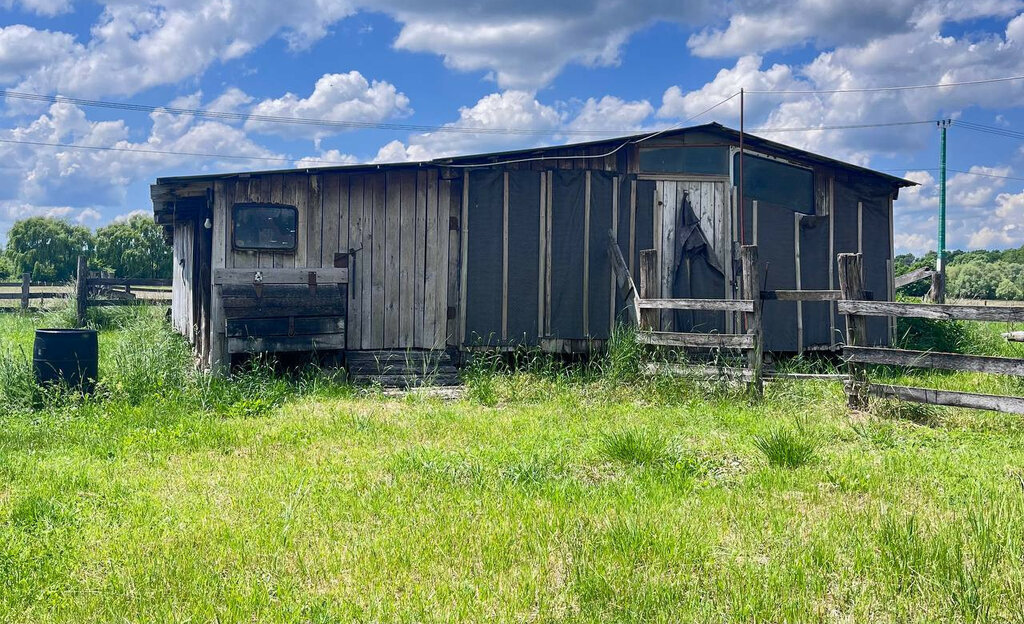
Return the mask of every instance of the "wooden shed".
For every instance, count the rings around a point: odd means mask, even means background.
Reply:
[[[766,268],[765,289],[835,289],[837,253],[863,252],[868,295],[880,301],[893,297],[892,205],[900,188],[914,183],[749,135],[744,136],[742,207],[739,203],[739,133],[716,123],[667,132],[571,145],[398,164],[364,165],[160,178],[152,188],[153,210],[174,248],[172,324],[194,344],[201,361],[216,368],[242,352],[339,351],[354,357],[358,352],[499,349],[527,345],[558,353],[585,352],[600,346],[623,316],[623,293],[617,292],[606,250],[611,231],[635,277],[641,249],[659,250],[661,297],[736,298],[739,289],[738,246],[757,243]],[[764,302],[765,349],[786,352],[835,348],[845,327],[832,302]],[[667,330],[729,332],[736,321],[729,314],[676,311],[663,320]],[[892,329],[881,318],[868,329],[871,343],[886,344]]]

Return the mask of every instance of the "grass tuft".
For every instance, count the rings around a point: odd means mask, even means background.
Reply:
[[[777,427],[766,434],[754,437],[755,447],[762,452],[772,466],[788,468],[797,468],[811,462],[815,457],[818,444],[815,438],[802,429],[794,429],[787,427]]]
[[[646,429],[632,428],[606,434],[603,438],[601,446],[602,453],[607,459],[629,464],[653,466],[668,463],[671,459],[667,439],[655,432]]]

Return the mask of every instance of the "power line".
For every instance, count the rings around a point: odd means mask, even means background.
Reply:
[[[954,125],[968,130],[1000,136],[1013,139],[1024,140],[1024,132],[1015,131],[1005,128],[994,127],[967,121],[955,120]]]
[[[775,90],[746,90],[746,93],[759,94],[824,94],[847,93],[860,93],[925,89],[978,85],[1013,81],[1024,80],[1024,75],[1008,77],[946,83],[877,87],[834,89]]]
[[[751,129],[749,132],[756,132],[760,134],[768,133],[787,132],[799,132],[825,130],[835,130],[858,129],[888,127],[914,125],[931,124],[936,123],[936,120],[915,120],[911,121],[905,121],[874,123],[852,124],[841,125],[780,128],[767,127]]]
[[[544,135],[553,133],[550,129],[506,128],[490,128],[447,125],[432,125],[324,119],[243,113],[165,106],[159,106],[77,98],[58,95],[47,95],[5,90],[0,90],[0,96],[16,99],[53,103],[68,103],[80,106],[153,113],[158,112],[202,118],[233,121],[249,121],[334,128],[344,130],[366,129],[477,134]],[[570,135],[594,135],[612,133],[628,134],[629,131],[585,129],[566,129],[558,133]]]
[[[130,152],[161,155],[169,155],[190,156],[208,158],[254,160],[286,162],[294,162],[302,159],[279,157],[268,157],[190,152],[109,146],[97,146],[8,139],[0,139],[0,143],[28,145],[59,148],[105,151]],[[310,160],[306,160],[312,163],[338,165],[353,164],[349,162]]]
[[[1009,176],[973,171],[947,168],[947,171],[968,175],[985,177],[1018,181],[1024,181],[1024,177]],[[908,167],[902,168],[886,169],[880,170],[885,172],[930,171],[939,171],[939,167],[930,168]]]

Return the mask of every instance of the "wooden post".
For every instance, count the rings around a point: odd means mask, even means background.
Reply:
[[[88,275],[86,258],[79,255],[77,263],[76,288],[76,327],[84,327],[86,323],[87,295],[87,283]]]
[[[31,273],[23,273],[22,276],[20,305],[23,310],[27,310],[29,306]]]
[[[945,279],[944,272],[938,271],[931,272],[931,288],[928,294],[928,298],[931,302],[940,304],[945,303]]]
[[[742,269],[742,275],[743,297],[753,301],[753,311],[746,314],[747,328],[747,334],[753,336],[753,344],[748,353],[748,367],[752,373],[749,388],[756,396],[763,396],[763,381],[762,377],[763,361],[763,339],[761,290],[760,286],[761,278],[760,266],[758,256],[758,249],[756,245],[743,245],[740,250]]]
[[[863,258],[861,254],[844,253],[838,255],[838,272],[841,295],[844,300],[857,301],[864,299],[863,275]],[[852,409],[866,409],[868,405],[867,387],[868,387],[865,369],[862,365],[852,362],[848,362],[850,381],[847,388],[848,406]],[[866,346],[867,328],[866,319],[863,315],[847,314],[847,333],[846,344],[850,346]]]
[[[641,299],[652,299],[658,296],[657,288],[659,284],[658,256],[657,249],[640,250],[640,272],[639,295]],[[659,317],[658,310],[652,309],[641,309],[639,324],[641,330],[658,329],[659,325]]]

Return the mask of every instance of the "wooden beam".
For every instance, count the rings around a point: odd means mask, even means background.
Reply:
[[[861,363],[949,370],[964,370],[985,373],[1024,376],[1024,359],[947,353],[870,347],[856,347],[846,346],[844,350],[844,357],[848,360]]]
[[[858,300],[849,300],[844,295],[844,299],[838,302],[839,313],[850,315],[912,317],[939,320],[964,320],[1006,322],[1024,322],[1024,306],[995,306],[939,304],[919,304],[896,302],[873,302]]]
[[[1020,342],[1024,342],[1024,331],[1016,331],[1012,332],[1003,333],[1002,335],[1007,341]]]
[[[746,334],[709,334],[643,331],[637,333],[638,342],[651,345],[679,347],[701,348],[752,349],[755,343],[754,335]]]
[[[868,391],[870,395],[882,398],[894,398],[902,400],[929,404],[987,410],[1016,414],[1024,414],[1024,397],[1015,397],[961,392],[882,384],[870,384]]]
[[[637,301],[637,305],[641,310],[650,309],[691,310],[737,312],[750,313],[754,311],[754,302],[749,300],[703,299],[641,299]]]
[[[929,278],[932,276],[933,271],[926,267],[922,267],[915,270],[899,276],[894,279],[894,285],[896,288],[900,288],[921,280]]]
[[[614,235],[610,233],[609,244],[609,258],[613,269],[612,273],[618,285],[626,291],[626,297],[629,308],[630,314],[634,323],[639,323],[641,313],[637,303],[639,300],[639,296],[622,254]]]
[[[123,278],[88,278],[88,286],[118,286],[141,287],[172,287],[172,279]]]
[[[771,291],[761,291],[761,299],[766,300],[793,301],[836,301],[842,299],[840,290],[775,290]]]
[[[310,274],[315,274],[314,283],[319,284],[347,284],[349,277],[348,268],[316,268],[302,269],[282,268],[251,269],[214,269],[214,284],[223,285],[252,285],[256,278],[256,273],[260,274],[262,284],[289,284],[308,285],[310,281]],[[89,280],[92,284],[98,280]]]
[[[658,250],[640,250],[639,298],[650,299],[658,297],[660,283],[658,279]],[[660,329],[659,314],[652,312],[643,312],[637,308],[640,329]]]
[[[87,262],[85,256],[78,256],[77,260],[76,279],[76,327],[84,327],[86,322],[87,298],[88,294],[87,279]]]

